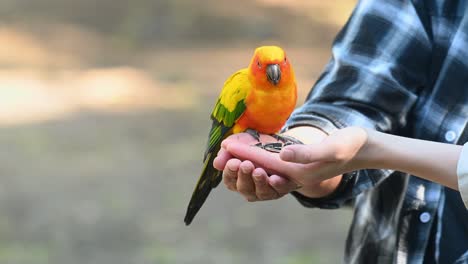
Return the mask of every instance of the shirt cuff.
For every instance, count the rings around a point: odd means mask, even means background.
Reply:
[[[468,210],[468,142],[466,143],[465,143],[463,147],[459,158],[457,167],[458,185],[459,191],[460,193],[465,206]]]

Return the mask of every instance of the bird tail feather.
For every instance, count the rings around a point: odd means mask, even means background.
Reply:
[[[220,182],[222,178],[221,175],[221,171],[216,170],[213,166],[213,161],[216,156],[217,151],[209,153],[207,159],[205,159],[204,166],[200,177],[197,183],[188,206],[184,221],[187,226],[191,223],[195,216],[203,205],[212,189],[216,187]]]

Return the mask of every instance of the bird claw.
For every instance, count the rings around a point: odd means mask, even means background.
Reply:
[[[282,148],[289,145],[300,144],[298,143],[296,143],[289,141],[284,143],[282,142],[278,142],[266,143],[264,144],[260,142],[253,145],[253,146],[258,147],[270,152],[277,153],[281,152]]]
[[[257,131],[253,129],[247,129],[245,132],[250,135],[256,140],[259,142],[260,142],[260,133]]]
[[[293,137],[285,135],[273,134],[274,135],[270,135],[275,138],[279,142],[264,143],[260,142],[260,136],[258,132],[258,131],[251,129],[247,129],[246,132],[256,139],[259,142],[251,146],[253,146],[258,147],[267,151],[275,153],[279,153],[282,149],[284,147],[290,145],[299,144],[303,144],[301,141]]]
[[[273,137],[277,140],[284,143],[285,145],[300,144],[304,144],[301,141],[291,136],[286,135],[282,134],[273,134],[272,137]]]

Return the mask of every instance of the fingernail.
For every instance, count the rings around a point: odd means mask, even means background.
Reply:
[[[254,171],[252,174],[254,181],[259,182],[260,182],[261,178],[261,174],[257,172]]]
[[[236,169],[232,167],[234,166],[231,164],[229,164],[226,166],[228,170],[232,172],[236,172]]]
[[[294,151],[293,151],[290,149],[286,148],[282,150],[280,154],[280,158],[284,160],[289,161],[293,160],[295,155]]]
[[[222,141],[221,143],[221,147],[224,149],[226,149],[227,145],[226,141]]]

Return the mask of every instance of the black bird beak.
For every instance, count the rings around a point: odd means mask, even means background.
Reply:
[[[281,79],[281,70],[279,65],[277,64],[269,64],[267,67],[266,72],[268,81],[274,85],[277,85]]]

